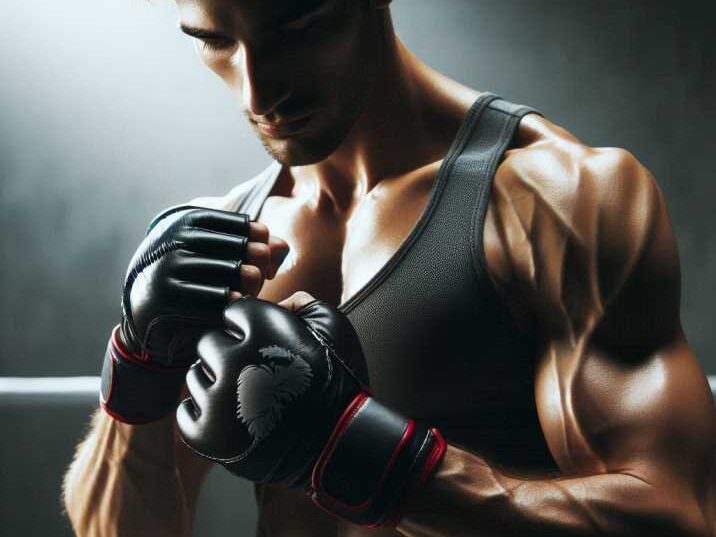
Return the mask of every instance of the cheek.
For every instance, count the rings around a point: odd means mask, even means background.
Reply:
[[[366,30],[361,25],[355,23],[345,24],[338,28],[323,40],[319,45],[310,49],[307,55],[313,58],[312,64],[324,74],[338,74],[355,71],[356,65],[364,61],[365,56],[368,52],[366,48]],[[304,58],[310,61],[308,57]]]
[[[221,78],[228,87],[234,89],[241,89],[236,86],[241,84],[241,80],[240,71],[236,54],[227,54],[223,55],[205,51],[201,43],[196,43],[195,48],[198,55],[202,62],[220,78]]]
[[[291,71],[295,90],[302,94],[311,95],[322,94],[324,99],[329,100],[340,99],[342,94],[354,92],[364,85],[367,79],[371,77],[367,60],[372,53],[363,33],[354,24],[311,45],[292,50],[286,56],[284,65],[287,71]]]

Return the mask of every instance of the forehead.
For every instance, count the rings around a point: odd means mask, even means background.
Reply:
[[[219,26],[228,29],[258,29],[298,17],[328,3],[333,0],[176,0],[182,23],[198,27]]]

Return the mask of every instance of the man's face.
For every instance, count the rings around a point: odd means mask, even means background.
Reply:
[[[297,166],[319,162],[335,152],[360,114],[369,96],[379,60],[378,13],[367,0],[178,0],[183,31],[196,38],[198,50],[205,64],[219,75],[240,100],[248,119],[271,155],[282,164]]]

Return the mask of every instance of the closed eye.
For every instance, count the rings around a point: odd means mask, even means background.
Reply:
[[[228,49],[233,48],[234,44],[231,40],[216,38],[202,38],[200,40],[204,49],[215,51],[227,50]]]
[[[224,50],[232,48],[235,44],[234,40],[218,32],[214,31],[181,24],[180,28],[182,32],[200,41],[203,49],[216,51],[217,50]]]

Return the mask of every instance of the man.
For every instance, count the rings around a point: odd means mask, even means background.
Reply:
[[[351,332],[346,326],[317,336],[284,337],[316,302],[337,305],[358,334],[364,355],[337,345],[332,364],[341,372],[365,367],[363,379],[383,409],[426,424],[447,443],[428,463],[421,459],[418,470],[379,515],[375,529],[300,489],[266,481],[256,487],[260,535],[409,535],[626,535],[713,536],[716,532],[716,414],[707,384],[679,326],[679,259],[663,197],[650,174],[625,150],[590,148],[544,118],[451,81],[423,64],[393,34],[388,0],[253,1],[249,0],[178,0],[183,31],[196,38],[200,55],[241,101],[250,122],[277,163],[223,198],[195,200],[205,211],[183,206],[159,216],[132,262],[125,287],[123,321],[111,340],[103,378],[103,405],[65,478],[65,505],[77,535],[190,535],[195,500],[208,463],[182,445],[173,416],[186,369],[200,355],[187,377],[191,397],[179,408],[181,434],[193,449],[234,438],[191,428],[201,412],[227,413],[209,397],[211,360],[218,369],[232,364],[231,350],[221,349],[217,337],[247,338],[245,328],[264,333],[263,350],[279,335],[289,342],[307,337],[307,348],[332,349],[330,337]],[[348,471],[343,492],[365,477]],[[257,296],[284,309],[246,298],[226,304],[242,295]],[[193,255],[175,259],[168,255],[177,248]],[[250,215],[252,223],[216,210]],[[277,425],[252,434],[265,439]],[[194,347],[200,331],[215,330]],[[240,269],[230,255],[243,251]],[[297,415],[292,425],[314,418]],[[243,395],[238,380],[239,415]]]

